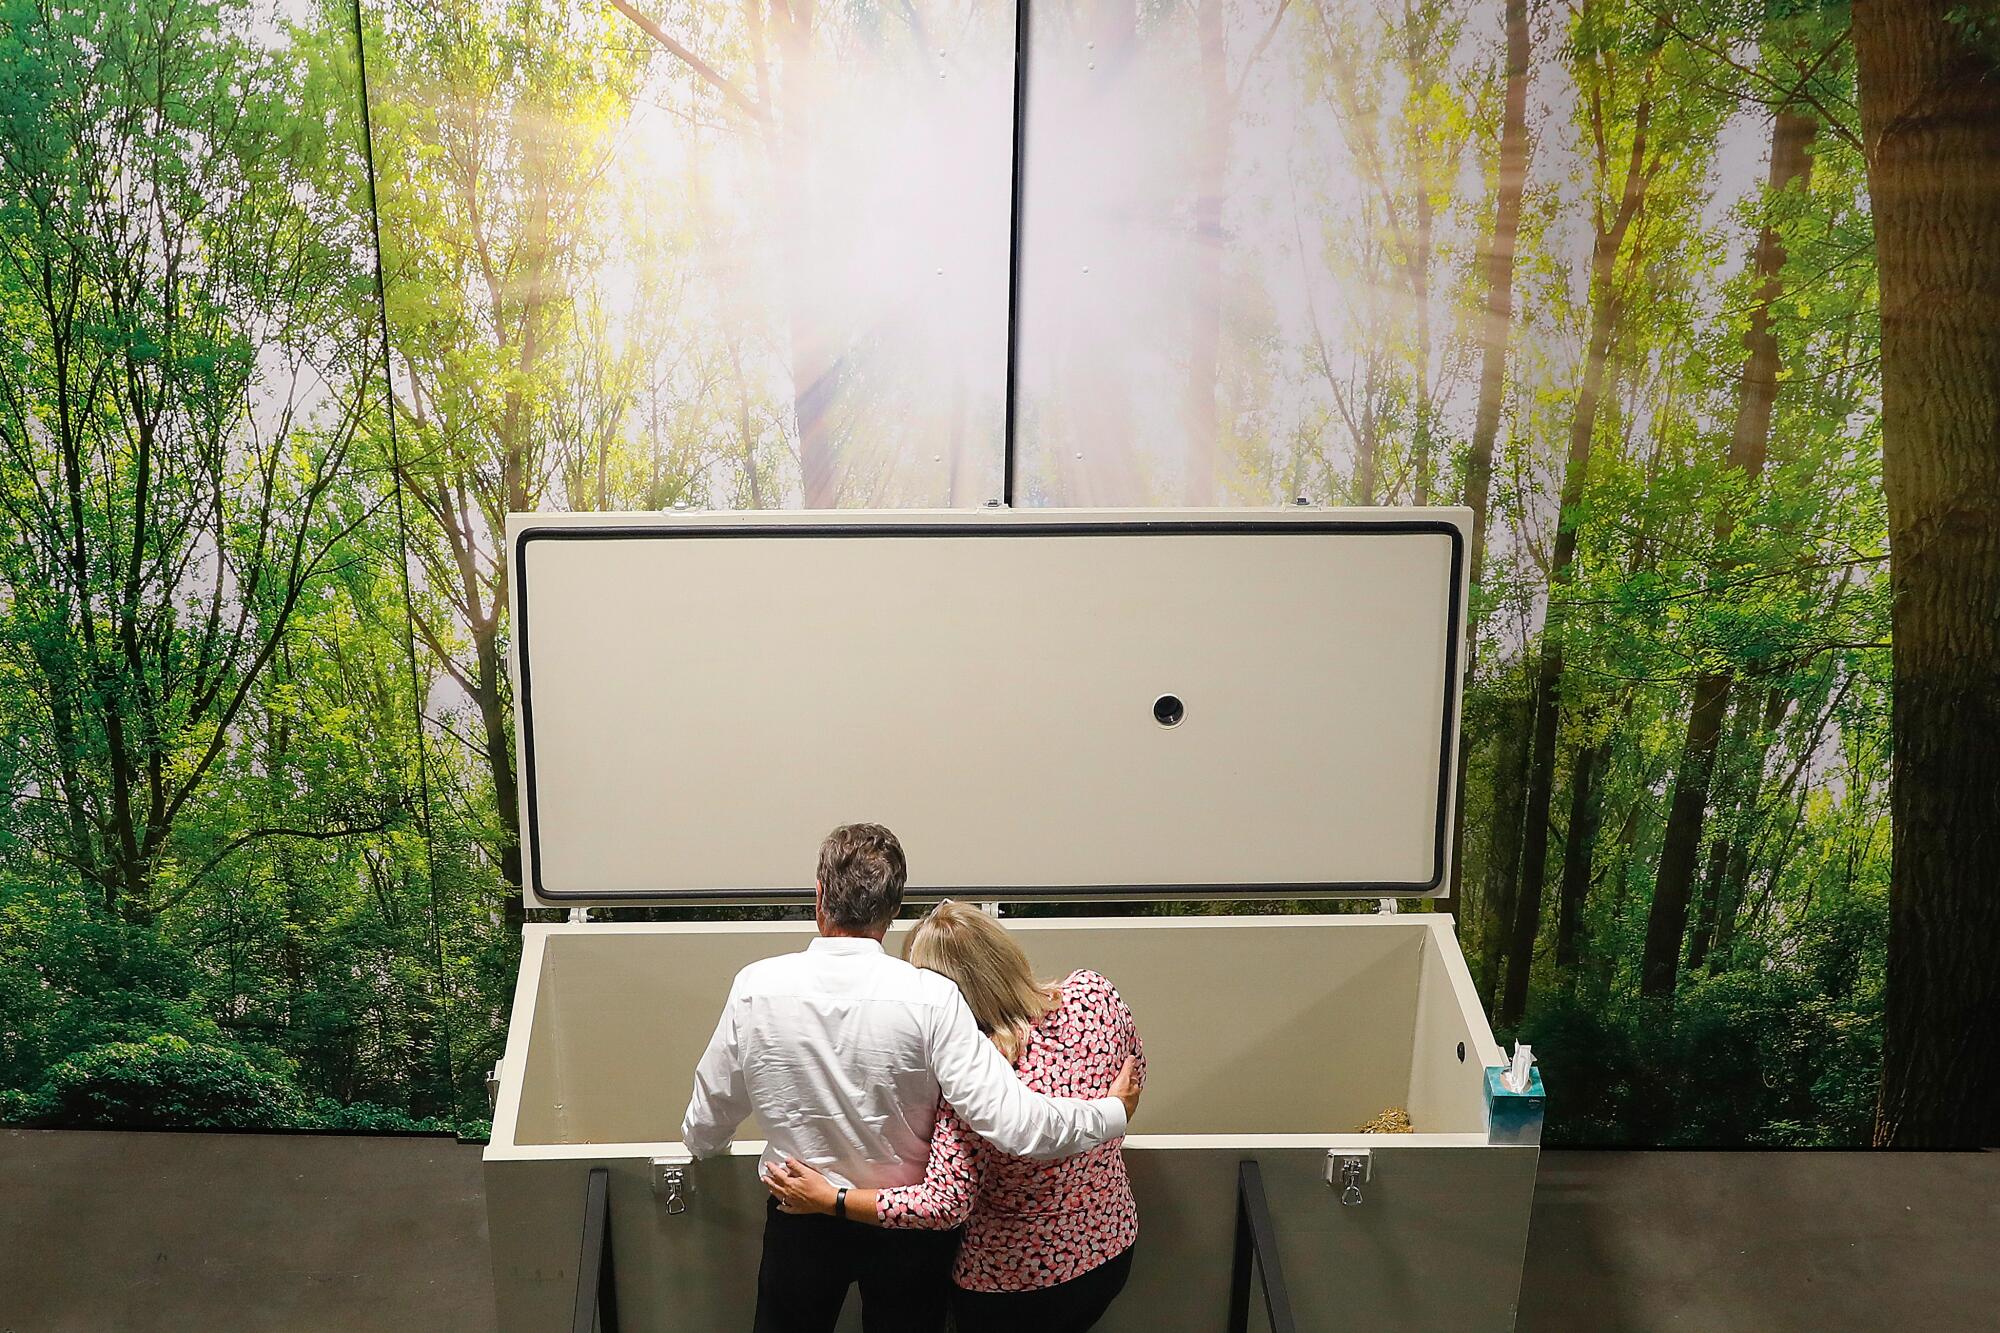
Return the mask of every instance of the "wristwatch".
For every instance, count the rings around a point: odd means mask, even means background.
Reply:
[[[844,1221],[847,1217],[845,1203],[849,1188],[844,1186],[837,1188],[834,1209],[834,1215]]]

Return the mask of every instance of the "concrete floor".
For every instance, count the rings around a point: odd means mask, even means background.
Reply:
[[[166,1330],[489,1333],[493,1325],[478,1147],[432,1139],[0,1130],[0,1333]],[[1522,1302],[1522,1333],[1670,1330],[1840,1333],[1844,1330],[1987,1330],[2000,1328],[2000,1155],[1547,1152],[1542,1161]]]
[[[490,1333],[494,1322],[479,1149],[444,1138],[417,1138],[0,1130],[0,1333],[211,1330],[215,1333],[396,1330],[402,1333]]]
[[[1855,1331],[2000,1329],[2000,1154],[1549,1151],[1541,1159],[1520,1310],[1522,1333],[1621,1330]]]

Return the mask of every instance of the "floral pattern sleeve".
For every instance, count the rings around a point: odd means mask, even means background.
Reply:
[[[963,1123],[949,1104],[941,1104],[932,1138],[925,1178],[917,1184],[878,1190],[876,1211],[883,1226],[892,1228],[948,1229],[962,1225],[970,1214],[984,1170],[984,1161],[990,1150]]]

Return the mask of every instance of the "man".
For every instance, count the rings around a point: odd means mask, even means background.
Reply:
[[[887,955],[881,941],[900,908],[907,864],[895,835],[877,824],[836,828],[820,848],[815,915],[820,935],[805,951],[753,963],[738,974],[697,1074],[681,1137],[697,1158],[723,1153],[739,1123],[755,1111],[769,1140],[759,1169],[771,1169],[791,1157],[816,1167],[840,1188],[878,1188],[915,1183],[923,1177],[940,1094],[972,1129],[1004,1153],[1046,1159],[1065,1158],[1122,1135],[1139,1098],[1130,1059],[1107,1097],[1091,1102],[1031,1093],[978,1027],[953,982]],[[943,1327],[957,1233],[864,1227],[835,1216],[782,1214],[769,1204],[759,1279],[755,1333],[829,1333],[851,1286],[859,1283],[867,1333],[934,1333]]]

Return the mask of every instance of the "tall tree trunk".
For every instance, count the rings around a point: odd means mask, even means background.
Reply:
[[[1525,1011],[1534,946],[1539,929],[1549,836],[1564,659],[1559,603],[1574,576],[1582,493],[1587,477],[1591,446],[1615,325],[1616,300],[1608,280],[1594,301],[1591,336],[1569,444],[1540,652],[1533,680],[1529,772],[1526,786],[1520,887],[1509,939],[1507,977],[1498,1017],[1501,1024],[1516,1024]]]
[[[1582,931],[1581,924],[1590,881],[1593,850],[1598,830],[1602,805],[1602,772],[1610,753],[1609,741],[1601,740],[1581,748],[1575,758],[1572,779],[1570,816],[1565,839],[1563,865],[1560,883],[1555,957],[1558,968],[1566,973],[1574,969],[1578,960]]]
[[[1596,424],[1622,305],[1617,288],[1617,262],[1627,234],[1644,201],[1652,173],[1647,156],[1659,48],[1665,32],[1664,22],[1656,25],[1651,55],[1633,113],[1633,135],[1624,169],[1618,209],[1607,219],[1601,212],[1592,255],[1590,330],[1570,435],[1548,586],[1548,599],[1534,689],[1533,749],[1524,820],[1521,886],[1511,934],[1506,985],[1497,1019],[1505,1026],[1517,1023],[1525,1011],[1545,878],[1564,662],[1562,600],[1573,579],[1583,496]]]
[[[523,865],[519,819],[519,793],[508,726],[508,706],[501,689],[505,674],[495,634],[490,631],[475,638],[475,703],[481,715],[483,742],[487,751],[501,833],[499,850],[501,872],[506,885],[514,891],[507,895],[507,915],[511,923],[522,906]]]
[[[1233,113],[1227,81],[1223,0],[1198,0],[1195,16],[1203,113],[1195,144],[1194,256],[1190,300],[1190,343],[1184,414],[1186,435],[1184,502],[1191,507],[1213,505],[1220,431],[1218,390],[1224,232],[1222,222],[1230,120]]]
[[[1473,511],[1470,545],[1473,581],[1479,583],[1487,538],[1488,508],[1495,447],[1504,401],[1513,312],[1513,285],[1524,190],[1529,168],[1530,145],[1526,118],[1531,62],[1531,38],[1527,0],[1507,0],[1505,11],[1507,70],[1493,233],[1480,261],[1487,293],[1480,325],[1481,376],[1474,428],[1468,456],[1466,503]]]
[[[1692,972],[1704,965],[1715,942],[1733,845],[1734,813],[1738,797],[1748,778],[1750,720],[1754,705],[1739,691],[1732,691],[1732,713],[1725,733],[1716,751],[1712,797],[1721,826],[1710,823],[1709,847],[1685,966]],[[1758,771],[1761,775],[1763,751],[1758,749]]]
[[[1433,400],[1432,359],[1433,347],[1430,270],[1433,257],[1436,216],[1432,197],[1437,184],[1422,115],[1406,111],[1403,127],[1408,136],[1405,148],[1412,200],[1413,235],[1403,262],[1414,310],[1412,461],[1412,500],[1417,506],[1429,505],[1434,478],[1436,405]],[[1412,81],[1429,78],[1429,63],[1439,56],[1434,48],[1438,35],[1428,13],[1406,1],[1402,14],[1404,68]]]
[[[1500,990],[1505,941],[1511,929],[1519,881],[1521,830],[1530,755],[1528,740],[1532,714],[1527,696],[1507,698],[1498,727],[1494,772],[1494,807],[1490,850],[1483,893],[1486,917],[1480,976],[1489,1009]]]
[[[1724,858],[1716,896],[1714,936],[1704,960],[1712,977],[1726,969],[1732,956],[1736,930],[1749,868],[1749,832],[1742,826],[1754,804],[1754,797],[1746,793],[1738,798],[1736,826],[1718,838]]]
[[[1769,754],[1792,700],[1783,688],[1774,686],[1766,691],[1760,726],[1754,744],[1749,746],[1727,801],[1717,807],[1726,817],[1719,839],[1727,844],[1722,876],[1717,892],[1715,934],[1706,959],[1712,976],[1724,969],[1732,956],[1737,920],[1748,875],[1754,816],[1761,795],[1763,778]],[[1740,709],[1747,722],[1748,712]]]
[[[1513,311],[1513,283],[1522,201],[1529,158],[1526,109],[1531,53],[1527,0],[1507,0],[1505,17],[1507,74],[1493,231],[1480,260],[1487,296],[1480,324],[1480,383],[1474,430],[1468,455],[1464,502],[1472,511],[1468,548],[1470,618],[1465,656],[1466,680],[1474,678],[1494,455],[1503,404]],[[1456,787],[1450,897],[1458,900],[1462,884],[1465,789],[1470,743],[1462,734]]]
[[[1520,885],[1509,937],[1507,974],[1498,1019],[1504,1026],[1517,1023],[1525,1011],[1535,941],[1539,930],[1549,835],[1564,658],[1559,601],[1573,579],[1582,494],[1587,477],[1592,441],[1616,324],[1617,301],[1610,272],[1617,244],[1600,234],[1597,245],[1603,282],[1594,284],[1591,332],[1570,438],[1548,588],[1548,602],[1531,697],[1530,762],[1525,798]]]
[[[1690,972],[1699,970],[1707,959],[1716,930],[1719,906],[1732,843],[1727,832],[1719,832],[1711,838],[1688,952],[1687,967]]]
[[[1641,969],[1641,992],[1646,996],[1663,997],[1674,994],[1694,872],[1709,799],[1718,743],[1730,703],[1733,675],[1727,670],[1703,672],[1696,681],[1673,790],[1651,906]]]
[[[538,471],[537,436],[545,424],[531,397],[546,356],[545,330],[561,291],[562,276],[551,237],[554,203],[548,190],[548,129],[539,110],[524,104],[515,110],[515,128],[529,194],[524,203],[519,260],[510,284],[491,291],[495,342],[516,349],[497,428],[500,473],[499,514],[487,514],[487,522],[503,524],[505,513],[533,510],[539,500],[533,479]],[[504,535],[489,532],[490,546],[474,535],[483,506],[464,502],[453,511],[449,492],[463,484],[462,477],[443,475],[431,478],[434,511],[443,517],[462,581],[463,614],[475,657],[470,692],[481,717],[485,755],[493,784],[500,837],[497,852],[507,893],[506,917],[511,926],[523,920],[521,889],[523,878],[516,770],[508,730],[509,703],[501,637],[501,609],[508,599],[506,562],[496,561],[489,580],[476,572],[485,551],[504,548]],[[476,197],[477,186],[467,183],[466,197]]]
[[[1885,489],[1890,530],[1894,681],[1891,804],[1893,839],[1883,1081],[1874,1136],[1879,1146],[1938,1147],[2000,1144],[2000,783],[2000,317],[2000,44],[1954,0],[1871,1],[1854,7],[1853,24],[1880,277]]]
[[[1641,969],[1641,993],[1656,998],[1670,997],[1675,991],[1695,867],[1712,786],[1718,741],[1731,699],[1734,672],[1725,668],[1703,672],[1695,683],[1664,834]],[[1746,356],[1728,463],[1755,487],[1764,471],[1782,365],[1772,314],[1782,293],[1785,250],[1773,216],[1760,229],[1753,264],[1758,279],[1757,298],[1744,339]],[[1780,195],[1809,185],[1816,122],[1812,115],[1785,106],[1776,113],[1772,124],[1767,215]],[[1714,532],[1719,553],[1710,578],[1711,587],[1726,581],[1734,565],[1726,550],[1735,530],[1734,516],[1726,504],[1718,511]]]

